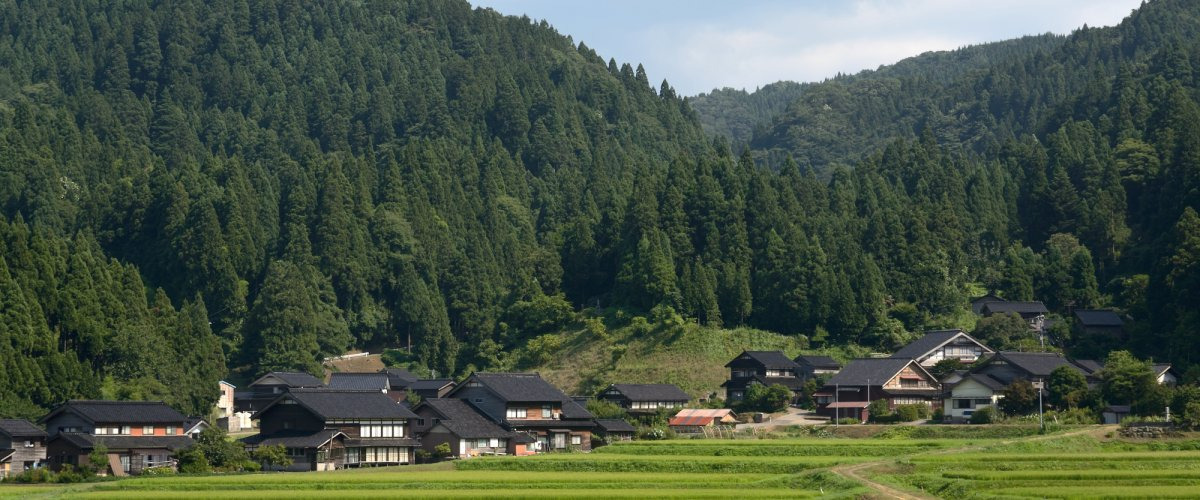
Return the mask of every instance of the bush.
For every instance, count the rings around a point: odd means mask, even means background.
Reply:
[[[188,474],[199,474],[210,473],[212,470],[211,465],[207,457],[198,446],[194,445],[178,452],[177,457],[179,461],[179,468],[180,472]]]
[[[783,385],[777,384],[766,386],[759,384],[752,384],[747,388],[744,400],[738,404],[738,412],[765,412],[772,413],[786,410],[792,397],[792,391]]]
[[[861,424],[861,421],[859,419],[851,418],[841,418],[835,422],[841,425],[852,425]]]
[[[870,402],[867,408],[869,421],[879,423],[892,423],[896,421],[893,413],[889,406],[887,401],[883,399],[879,399]]]
[[[928,405],[917,403],[919,404],[906,404],[897,406],[896,411],[897,420],[904,422],[910,422],[929,417],[930,409]]]
[[[1200,428],[1200,401],[1191,401],[1188,402],[1179,418],[1181,424],[1190,428],[1195,429]]]
[[[176,475],[175,469],[169,466],[157,466],[155,467],[147,468],[142,470],[141,475],[144,476],[165,476]]]
[[[974,411],[970,419],[970,424],[990,424],[994,423],[999,419],[995,408],[988,406],[986,407],[979,408]]]
[[[931,419],[936,422],[943,422],[945,419],[944,411],[942,408],[938,408],[933,411]]]
[[[640,429],[637,434],[637,440],[659,440],[674,439],[678,436],[673,430],[668,427],[653,427]]]
[[[445,459],[450,457],[452,453],[449,443],[443,442],[435,446],[434,450],[433,455],[439,459]]]
[[[428,463],[432,461],[432,454],[428,450],[422,449],[416,449],[415,455],[417,463]]]

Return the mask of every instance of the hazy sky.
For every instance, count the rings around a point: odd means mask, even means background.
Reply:
[[[1083,25],[1103,26],[1116,24],[1140,4],[1141,0],[763,0],[756,1],[676,0],[468,0],[477,6],[490,7],[502,13],[546,20],[560,32],[586,44],[605,58],[633,64],[642,63],[655,86],[665,78],[683,95],[692,95],[722,87],[753,89],[779,80],[818,81],[839,73],[854,73],[932,50],[948,50],[967,45],[1047,32],[1066,33]]]

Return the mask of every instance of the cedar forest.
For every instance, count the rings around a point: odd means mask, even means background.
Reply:
[[[1114,307],[1135,320],[1118,346],[1075,341],[1061,327],[1056,334],[1068,352],[1093,355],[1119,347],[1189,369],[1200,346],[1200,4],[1183,0],[1149,1],[1117,26],[1018,39],[914,57],[892,66],[809,84],[778,83],[753,93],[724,90],[685,99],[666,82],[652,86],[641,67],[609,60],[547,25],[450,0],[331,2],[309,5],[284,0],[20,1],[0,2],[0,386],[0,414],[30,417],[69,397],[159,398],[191,414],[207,412],[222,377],[243,381],[270,370],[320,371],[320,358],[356,349],[411,346],[415,360],[446,375],[502,367],[503,353],[527,344],[542,328],[532,319],[545,310],[673,311],[707,326],[751,327],[808,338],[811,344],[893,349],[967,305],[973,285],[1019,300],[1040,300],[1065,319],[1072,308]]]

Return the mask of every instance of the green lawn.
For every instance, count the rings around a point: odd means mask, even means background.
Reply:
[[[1066,436],[970,439],[838,438],[812,439],[682,440],[622,443],[589,452],[528,457],[490,457],[442,464],[324,472],[130,478],[91,484],[30,486],[0,485],[0,496],[26,498],[149,498],[304,499],[416,497],[420,498],[854,498],[873,493],[869,487],[838,473],[852,465],[869,480],[941,498],[1200,498],[1200,442],[1184,440],[1150,443],[1112,441],[1083,434]]]

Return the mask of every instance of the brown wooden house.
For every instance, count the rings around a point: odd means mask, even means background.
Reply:
[[[660,409],[676,409],[684,407],[692,399],[689,395],[677,386],[672,384],[612,384],[598,394],[597,398],[615,403],[629,413],[634,414],[651,414],[656,412]]]
[[[914,359],[892,358],[866,358],[852,360],[836,375],[831,378],[817,395],[817,413],[834,418],[855,418],[866,420],[867,416],[865,410],[869,402],[882,399],[887,401],[890,408],[905,404],[925,404],[933,408],[941,407],[941,387],[937,379]]]
[[[344,391],[332,389],[292,389],[255,414],[254,418],[259,421],[260,434],[242,439],[249,451],[261,446],[281,444],[287,448],[294,463],[286,470],[330,470],[343,468],[411,464],[415,459],[415,450],[419,443],[413,436],[409,424],[417,416],[379,391]]]
[[[797,363],[779,351],[744,351],[724,366],[730,370],[729,379],[721,385],[726,391],[726,403],[732,404],[743,400],[749,387],[754,384],[771,385],[782,385],[797,393],[803,389],[803,381],[799,375],[800,368]]]
[[[107,449],[108,468],[100,472],[116,475],[139,474],[145,469],[157,467],[175,467],[176,463],[172,456],[176,451],[191,446],[193,440],[185,434],[186,417],[162,402],[72,400],[56,408],[38,421],[46,426],[49,438],[47,442],[47,461],[52,469],[59,470],[64,465],[78,466],[88,463],[90,453],[100,445]]]
[[[517,433],[507,429],[483,414],[468,402],[452,398],[435,398],[422,401],[413,409],[417,416],[416,432],[421,436],[421,448],[432,453],[436,451],[438,444],[447,443],[454,458],[467,458],[486,455],[504,455],[511,454],[520,455],[529,454],[525,447],[533,440],[520,440]]]
[[[13,475],[17,475],[29,470],[41,467],[47,456],[46,442],[48,433],[25,419],[0,419],[0,479]]]
[[[491,419],[516,432],[525,434],[536,441],[529,446],[532,451],[539,452],[575,449],[587,451],[591,449],[591,435],[594,428],[593,415],[580,405],[535,373],[473,373],[449,393],[448,397],[465,400]],[[510,453],[515,454],[516,449],[510,449]]]

